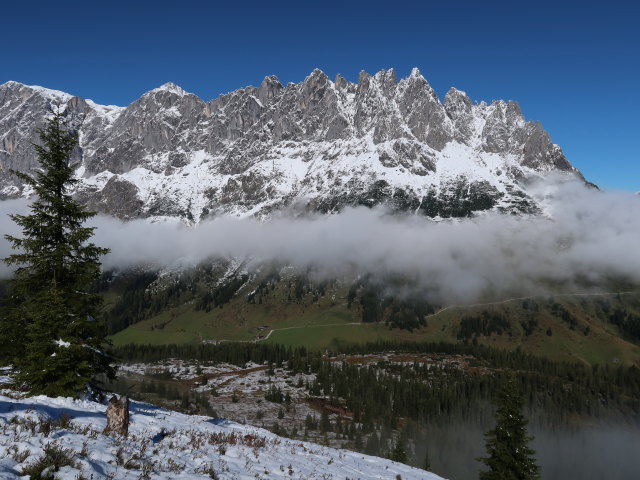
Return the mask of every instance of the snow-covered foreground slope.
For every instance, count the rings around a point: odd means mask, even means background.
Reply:
[[[20,478],[24,468],[37,462],[48,445],[67,450],[75,466],[65,466],[58,471],[55,478],[132,479],[148,478],[159,479],[215,478],[226,479],[292,478],[297,479],[416,479],[435,480],[441,478],[422,470],[387,460],[344,450],[338,450],[279,437],[265,430],[207,417],[186,415],[138,402],[131,402],[131,423],[128,438],[101,434],[106,424],[105,406],[99,403],[62,398],[35,397],[22,399],[0,396],[0,479]],[[65,417],[72,419],[65,425]]]

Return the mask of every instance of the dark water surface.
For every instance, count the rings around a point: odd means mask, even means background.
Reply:
[[[536,451],[537,462],[541,467],[541,479],[549,480],[640,480],[640,426],[620,423],[597,426],[590,425],[570,428],[566,427],[530,426],[528,432],[536,437],[531,444]],[[451,480],[477,480],[479,470],[484,466],[473,459],[485,454],[484,429],[475,424],[459,424],[455,426],[429,428],[430,433],[424,441],[431,461],[431,471]],[[493,427],[489,424],[487,430]]]

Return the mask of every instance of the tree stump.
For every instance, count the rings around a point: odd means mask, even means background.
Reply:
[[[114,394],[109,401],[106,412],[107,420],[107,425],[104,431],[106,433],[113,432],[127,437],[129,422],[129,399],[126,397],[121,397],[119,400]]]

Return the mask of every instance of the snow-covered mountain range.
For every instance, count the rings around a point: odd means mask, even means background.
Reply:
[[[13,198],[30,194],[9,170],[32,171],[37,165],[31,142],[37,141],[37,132],[52,105],[65,109],[71,127],[79,133],[79,146],[73,155],[81,182],[75,195],[90,207],[121,218],[172,216],[192,223],[214,214],[263,217],[283,208],[329,212],[351,205],[387,203],[397,210],[420,212],[433,217],[467,216],[477,211],[492,209],[513,212],[535,212],[539,208],[527,192],[527,178],[538,173],[558,171],[580,176],[540,124],[526,121],[516,102],[473,103],[464,92],[451,88],[442,102],[417,68],[408,77],[398,81],[393,70],[381,71],[372,76],[362,71],[357,84],[338,76],[333,82],[321,70],[314,70],[302,83],[283,85],[273,76],[266,77],[259,87],[245,87],[207,102],[171,83],[150,91],[127,107],[105,106],[58,91],[11,82],[0,85],[0,198]]]

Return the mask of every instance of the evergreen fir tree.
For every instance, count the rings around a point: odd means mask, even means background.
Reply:
[[[393,449],[390,454],[390,459],[397,462],[403,463],[407,463],[408,459],[405,446],[403,440],[400,438],[398,438]]]
[[[364,452],[369,455],[378,455],[380,448],[379,439],[377,433],[373,432],[369,437],[365,446]]]
[[[90,291],[92,284],[100,275],[99,257],[109,252],[89,242],[95,227],[82,227],[85,221],[95,215],[73,199],[70,192],[78,180],[73,177],[74,167],[70,161],[71,152],[77,144],[77,136],[67,131],[62,113],[53,112],[44,129],[40,131],[41,145],[34,145],[41,168],[33,177],[20,172],[13,172],[33,190],[36,198],[30,206],[30,214],[9,216],[22,230],[22,237],[4,235],[16,252],[4,259],[5,263],[17,267],[9,288],[8,312],[3,322],[4,341],[13,341],[19,350],[13,354],[13,362],[18,371],[17,381],[28,386],[31,394],[64,395],[79,396],[89,388],[95,391],[100,388],[95,378],[101,373],[112,379],[115,372],[104,349],[107,344],[105,326],[94,318],[102,297]]]
[[[426,470],[430,470],[431,468],[431,462],[427,451],[425,454],[423,465],[423,469]]]
[[[496,422],[496,427],[485,434],[486,440],[487,457],[477,459],[487,466],[489,470],[480,473],[480,480],[531,480],[540,478],[540,470],[534,459],[535,452],[527,444],[534,438],[529,436],[526,429],[527,422],[522,413],[522,397],[517,389],[513,375],[509,375],[502,386],[497,399]]]
[[[360,428],[355,431],[355,435],[354,446],[355,450],[360,451],[362,450],[363,446],[362,436]]]
[[[321,433],[332,431],[330,418],[326,410],[323,410],[321,414],[320,425],[320,429]]]

